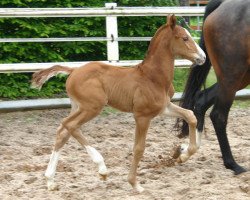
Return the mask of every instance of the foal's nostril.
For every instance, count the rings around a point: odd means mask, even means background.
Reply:
[[[206,55],[204,54],[200,54],[198,59],[197,57],[195,60],[196,64],[200,65],[204,64],[206,59]]]
[[[196,59],[195,60],[195,61],[197,65],[201,65],[205,63],[205,58],[198,58]]]

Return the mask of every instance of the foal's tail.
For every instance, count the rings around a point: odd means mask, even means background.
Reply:
[[[194,65],[191,70],[181,99],[180,104],[181,107],[191,110],[194,110],[195,101],[195,97],[197,93],[201,90],[201,87],[205,84],[206,78],[210,70],[211,66],[210,58],[209,57],[206,50],[203,32],[202,31],[199,45],[205,53],[206,55],[206,59],[205,63],[201,66],[197,65]],[[206,7],[205,13],[204,16],[204,22],[207,17],[210,14],[217,8],[218,8],[223,1],[224,0],[211,0]],[[178,119],[175,125],[175,128],[180,131],[179,137],[183,137],[188,135],[188,124],[184,121],[180,119]]]
[[[55,65],[51,67],[50,68],[39,71],[33,74],[31,82],[31,88],[36,88],[40,90],[44,83],[49,79],[57,75],[58,74],[64,74],[69,75],[74,69],[75,68],[71,68],[63,66],[57,65]]]

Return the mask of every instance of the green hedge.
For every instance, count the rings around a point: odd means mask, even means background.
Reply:
[[[105,37],[105,18],[101,17],[94,17],[88,18],[0,18],[0,38],[27,38],[70,37]],[[22,63],[45,62],[76,61],[103,60],[107,59],[105,42],[55,42],[53,43],[0,43],[0,63]],[[65,77],[58,77],[54,78],[46,84],[40,92],[29,88],[31,76],[30,72],[23,74],[0,74],[0,98],[14,99],[19,98],[50,97],[54,95],[64,95],[65,91],[64,87]],[[56,0],[1,0],[0,7],[17,7],[21,8],[36,7],[42,8],[63,7],[103,7],[106,2],[115,2],[120,6],[172,6],[177,5],[177,1],[173,0],[119,0],[115,1],[87,0],[66,0],[62,1]],[[166,22],[166,17],[118,17],[119,36],[152,36],[159,26]],[[149,42],[119,42],[120,60],[132,59],[143,59]]]

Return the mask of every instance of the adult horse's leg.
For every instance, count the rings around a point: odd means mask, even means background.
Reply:
[[[197,122],[196,118],[193,113],[193,111],[182,108],[170,102],[162,114],[165,115],[170,116],[179,117],[183,119],[188,123],[189,129],[189,145],[182,145],[181,150],[181,154],[178,159],[177,162],[184,162],[188,160],[190,156],[196,152],[200,145],[200,140],[199,136],[196,132],[196,128]]]
[[[195,97],[194,113],[197,119],[197,129],[200,135],[203,131],[204,127],[205,114],[208,109],[214,104],[215,96],[216,98],[218,88],[218,84],[217,83],[212,86],[204,90],[198,92]]]
[[[145,145],[146,135],[150,124],[151,118],[147,117],[135,117],[136,125],[135,137],[134,144],[133,153],[134,151],[133,159],[131,165],[131,166],[128,177],[128,181],[132,186],[135,191],[140,193],[144,191],[144,189],[138,182],[136,178],[137,173],[137,169],[139,162],[141,159],[143,155],[145,149]]]
[[[234,159],[231,150],[227,136],[226,129],[229,111],[233,102],[235,95],[236,91],[229,90],[228,87],[224,87],[220,85],[218,91],[218,95],[215,101],[215,103],[212,111],[210,115],[219,143],[222,154],[223,161],[226,168],[233,170],[235,174],[239,174],[246,171],[246,170],[237,164]]]
[[[232,154],[227,136],[226,129],[229,111],[235,96],[236,91],[242,86],[242,80],[247,84],[246,76],[249,70],[249,45],[247,45],[249,38],[249,26],[248,20],[250,16],[248,11],[249,9],[249,1],[238,0],[240,1],[223,1],[223,4],[216,9],[212,14],[208,16],[204,23],[203,29],[206,47],[213,67],[217,77],[218,83],[218,91],[214,107],[210,115],[219,143],[225,167],[232,170],[237,174],[247,171],[237,164],[234,159]],[[228,13],[230,13],[230,17],[228,17]]]
[[[195,97],[198,91],[200,91],[202,86],[203,85],[210,70],[211,66],[210,58],[208,54],[207,53],[207,49],[205,44],[204,35],[204,29],[201,34],[201,36],[199,44],[202,49],[206,54],[206,59],[205,63],[201,66],[197,65],[194,65],[189,74],[187,82],[179,105],[184,108],[194,111],[195,107],[196,99]],[[204,20],[205,21],[208,16],[218,8],[223,1],[224,0],[210,0],[208,4],[205,9]],[[188,135],[189,134],[188,130],[188,126],[186,122],[183,121],[178,119],[176,123],[175,127],[181,131],[181,132],[178,137],[184,137]],[[203,119],[205,114],[200,114],[200,116],[197,116],[198,124],[199,127],[203,127],[204,121]]]
[[[205,118],[206,111],[214,104],[215,96],[216,98],[218,88],[218,84],[217,83],[212,86],[204,90],[200,91],[197,92],[194,98],[194,102],[193,111],[197,119],[197,129],[198,133],[197,137],[201,137],[204,128]],[[184,121],[183,120],[182,130],[188,130],[188,124]]]

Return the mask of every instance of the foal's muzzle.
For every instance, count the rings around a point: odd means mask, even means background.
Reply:
[[[194,60],[195,64],[198,65],[203,65],[205,63],[206,59],[206,55],[204,51],[197,45],[197,51],[196,56]]]
[[[195,60],[195,64],[199,65],[203,65],[204,64],[206,60],[206,56],[201,58],[196,58]]]

